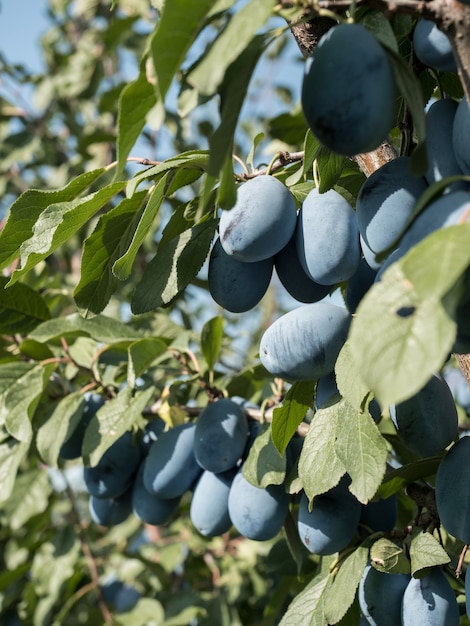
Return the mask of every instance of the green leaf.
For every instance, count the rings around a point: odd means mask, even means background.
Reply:
[[[85,240],[81,263],[81,275],[80,280],[74,291],[74,299],[82,315],[88,317],[101,313],[107,305],[119,282],[112,270],[114,262],[128,250],[138,222],[142,214],[142,204],[147,194],[145,190],[123,200],[112,209],[100,217],[93,233]]]
[[[120,175],[125,167],[127,159],[132,148],[141,134],[146,122],[146,116],[155,104],[157,100],[154,88],[149,82],[147,76],[145,60],[141,64],[138,77],[127,85],[122,91],[120,95],[118,107],[118,112],[117,157],[116,178]]]
[[[420,578],[429,573],[429,569],[438,566],[448,564],[451,560],[445,549],[433,535],[428,532],[424,532],[416,528],[411,540],[409,552],[411,564],[411,573],[413,577]]]
[[[128,384],[131,389],[135,387],[137,378],[146,371],[157,357],[166,352],[168,346],[161,339],[155,338],[145,338],[132,343],[128,349],[128,367],[127,380]]]
[[[263,140],[265,136],[263,132],[258,132],[252,140],[252,144],[246,160],[246,165],[253,171],[256,169],[254,163],[255,153],[258,146]],[[273,137],[272,132],[270,132],[270,136]],[[270,121],[270,128],[272,124]]]
[[[303,381],[299,382],[295,382],[289,389],[281,407],[274,409],[272,423],[272,436],[273,442],[280,454],[284,454],[287,446],[292,437],[295,433],[299,425],[305,417],[307,412],[312,406],[315,387],[315,382],[309,381]]]
[[[400,402],[410,397],[422,388],[434,372],[440,369],[452,347],[456,333],[456,325],[452,318],[448,303],[444,306],[441,299],[452,287],[470,263],[470,223],[439,229],[411,249],[405,256],[389,267],[380,281],[372,287],[360,303],[350,330],[350,352],[357,371],[367,387],[371,389],[382,407]]]
[[[88,336],[99,342],[110,343],[114,343],[138,339],[143,337],[143,333],[117,320],[101,315],[95,317],[91,319],[85,319],[75,313],[67,316],[47,321],[40,325],[30,334],[30,338],[41,343],[47,343],[51,341],[60,339],[63,336],[71,335],[80,336]]]
[[[224,320],[222,315],[219,315],[212,318],[205,323],[201,332],[201,349],[209,369],[210,371],[214,370],[216,364],[220,353],[223,337],[223,330]]]
[[[37,325],[51,317],[49,309],[45,301],[39,293],[27,285],[18,283],[7,289],[5,288],[8,282],[8,278],[4,277],[0,277],[0,334],[19,334],[23,335],[34,329]]]
[[[160,21],[150,45],[156,77],[156,90],[162,103],[175,75],[185,60],[187,52],[204,24],[207,16],[213,5],[213,0],[201,0],[189,3],[185,0],[173,0],[169,2],[165,2]]]
[[[336,450],[336,442],[341,425],[339,423],[339,413],[338,404],[320,409],[315,413],[304,441],[298,464],[298,473],[304,490],[310,501],[316,496],[326,492],[338,484],[340,479],[345,474],[346,469]]]
[[[25,456],[29,448],[29,443],[25,442],[21,442],[11,437],[0,443],[0,502],[4,502],[8,500],[13,492],[15,484],[17,472],[20,464]]]
[[[37,447],[43,461],[51,467],[57,468],[60,449],[64,441],[68,439],[75,429],[80,421],[82,417],[85,404],[83,394],[77,391],[69,394],[60,400],[54,407],[47,420],[37,431],[36,442]]]
[[[147,312],[170,303],[195,278],[208,254],[217,223],[216,219],[210,218],[186,230],[180,235],[164,245],[160,245],[155,256],[147,265],[133,295],[132,302],[132,309],[135,314]]]
[[[362,409],[365,399],[370,391],[358,375],[350,351],[350,343],[348,339],[343,346],[335,364],[335,372],[337,387],[342,397],[353,407],[358,410]]]
[[[390,471],[386,474],[383,483],[378,490],[374,499],[385,499],[402,490],[407,485],[417,480],[422,480],[435,475],[442,457],[433,457],[426,459],[422,459]]]
[[[335,405],[338,411],[338,427],[336,450],[338,456],[352,480],[349,490],[354,494],[359,501],[365,504],[373,497],[380,485],[385,473],[388,451],[387,444],[370,415],[354,408],[343,399]]]
[[[333,187],[340,177],[344,166],[345,158],[330,151],[324,147],[320,147],[316,156],[316,164],[319,174],[319,186],[318,190],[320,194],[329,190]]]
[[[9,284],[13,284],[22,275],[48,256],[82,227],[99,210],[118,193],[123,189],[124,183],[118,182],[106,186],[84,198],[50,204],[39,215],[33,227],[31,237],[23,241],[20,248],[21,267],[14,271]]]
[[[59,598],[64,583],[73,576],[80,553],[80,541],[74,526],[70,524],[58,528],[49,540],[45,541],[35,551],[31,569],[31,579],[36,593],[40,596],[45,596],[55,600]]]
[[[151,598],[140,598],[131,611],[121,612],[113,618],[114,622],[117,626],[167,626],[167,621],[164,620],[164,610],[160,602]]]
[[[74,179],[65,187],[55,191],[29,190],[25,191],[10,207],[7,221],[0,232],[0,270],[6,267],[18,257],[21,244],[32,236],[34,227],[41,213],[48,207],[53,204],[73,201],[106,171],[103,167],[83,174]]]
[[[40,398],[50,377],[56,366],[54,363],[46,365],[36,364],[23,373],[18,373],[10,386],[2,390],[0,397],[0,422],[4,423],[7,430],[11,436],[18,440],[26,443],[31,440],[33,433],[31,421]]]
[[[267,21],[272,14],[273,9],[276,4],[276,0],[251,0],[233,14],[226,28],[220,33],[212,46],[202,59],[187,76],[187,81],[196,88],[200,94],[211,96],[215,94],[225,77],[228,68],[249,46],[258,31]],[[181,0],[186,8],[187,3]]]
[[[386,17],[382,11],[376,10],[370,10],[365,13],[360,22],[362,26],[372,33],[377,40],[398,54],[399,51],[397,42],[390,20]]]
[[[142,213],[140,213],[138,222],[131,240],[125,252],[116,258],[113,265],[112,270],[114,274],[119,280],[126,280],[130,275],[135,258],[139,249],[152,226],[160,208],[165,198],[165,192],[168,179],[168,175],[164,175],[159,180],[151,192],[147,203]]]
[[[279,626],[325,626],[327,622],[324,610],[327,592],[331,583],[331,578],[329,574],[329,570],[332,564],[334,557],[322,558],[322,565],[320,573],[312,579],[309,583],[293,600],[279,623]]]
[[[390,540],[385,538],[380,538],[371,546],[370,555],[371,564],[376,569],[381,572],[392,574],[406,574],[410,572],[410,562],[406,556],[403,548]]]
[[[155,389],[151,387],[142,391],[138,391],[132,396],[132,388],[126,387],[117,394],[117,396],[104,404],[91,419],[85,433],[82,449],[84,464],[90,466],[95,466],[109,447],[133,425],[140,417],[145,407],[149,405],[155,393]]]
[[[286,471],[286,456],[279,454],[273,443],[271,435],[271,428],[267,427],[261,434],[257,436],[243,465],[243,475],[250,483],[258,487],[265,488],[270,485],[279,485],[283,483]]]
[[[348,610],[353,604],[360,581],[368,560],[369,550],[368,542],[357,547],[342,563],[332,583],[327,589],[324,610],[326,619],[328,624],[337,624],[346,614]]]
[[[18,530],[23,529],[31,518],[43,512],[47,509],[49,498],[52,488],[48,474],[45,469],[33,469],[19,475],[15,482],[15,487],[10,497],[2,508],[2,515],[8,519],[8,525],[14,530]]]

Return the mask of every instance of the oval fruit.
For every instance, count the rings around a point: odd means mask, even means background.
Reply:
[[[367,623],[371,626],[398,626],[401,622],[401,606],[404,592],[410,580],[410,576],[405,574],[391,574],[378,571],[368,563],[365,569],[360,581],[358,593],[359,607]]]
[[[433,21],[424,19],[418,19],[413,34],[413,41],[414,51],[417,57],[423,64],[443,72],[456,72],[457,68],[450,41],[446,34],[440,30]]]
[[[273,268],[273,259],[269,258],[251,263],[241,261],[226,253],[221,244],[220,239],[217,239],[212,248],[209,259],[208,274],[209,291],[214,301],[228,311],[235,313],[247,312],[258,304],[267,291],[271,279]]]
[[[181,496],[169,499],[162,498],[148,491],[145,487],[143,480],[144,463],[141,463],[133,484],[132,491],[132,509],[137,518],[144,523],[157,526],[167,523],[178,508],[181,501]]]
[[[88,492],[93,496],[99,498],[115,498],[119,496],[128,489],[141,461],[141,450],[139,445],[134,445],[133,436],[129,430],[108,448],[96,466],[92,467],[84,466],[84,479]]]
[[[410,157],[403,156],[392,160],[383,165],[370,175],[360,189],[356,204],[356,214],[359,231],[368,248],[377,254],[385,251],[394,245],[405,229],[418,199],[427,188],[427,184],[424,178],[413,176],[410,167]]]
[[[89,509],[92,520],[97,524],[108,527],[115,526],[125,521],[132,512],[132,503],[131,496],[132,490],[128,489],[122,494],[115,498],[99,498],[92,495],[89,500]]]
[[[320,40],[304,77],[301,98],[304,115],[309,126],[315,136],[329,149],[342,155],[349,156],[370,151],[378,147],[386,138],[394,123],[396,91],[392,67],[384,50],[374,37],[365,28],[358,24],[341,24],[330,29]]]
[[[100,407],[104,405],[105,399],[101,394],[95,393],[84,393],[84,403],[83,412],[78,422],[70,435],[61,446],[59,454],[61,458],[68,460],[76,459],[80,457],[82,453],[82,445],[86,429],[92,418],[97,412]]]
[[[225,472],[220,474],[216,474],[205,470],[200,477],[195,487],[192,497],[190,508],[190,518],[193,525],[203,536],[212,537],[218,536],[228,531],[232,525],[228,508],[228,502],[230,489],[234,476],[234,472]]]
[[[279,533],[284,523],[288,512],[289,496],[286,492],[283,485],[271,485],[265,489],[257,487],[246,480],[242,473],[241,467],[233,480],[230,490],[228,502],[229,515],[233,525],[241,535],[249,539],[260,541],[271,539]]]
[[[233,208],[229,210],[222,211],[219,224],[219,233],[222,246],[226,253],[244,262],[253,262],[271,258],[287,244],[295,229],[297,212],[293,196],[284,184],[272,176],[262,175],[249,180],[241,185],[237,192],[237,201]]]
[[[315,380],[333,371],[335,363],[339,353],[347,338],[351,317],[347,310],[341,307],[330,303],[319,302],[301,306],[283,315],[267,328],[261,339],[259,352],[261,362],[272,375],[277,376],[290,380]]]
[[[455,594],[449,582],[441,569],[436,568],[431,570],[429,574],[421,578],[411,578],[404,592],[402,602],[402,626],[458,626],[460,622],[459,609]]]
[[[463,174],[458,162],[454,149],[454,144],[452,139],[453,127],[458,104],[456,101],[450,98],[443,98],[436,101],[431,105],[426,114],[426,149],[428,161],[428,168],[425,175],[426,179],[429,184],[440,180],[444,177]]]
[[[451,447],[442,460],[437,471],[435,491],[437,508],[440,519],[447,532],[466,544],[470,544],[470,481],[459,479],[468,471],[470,460],[470,436],[463,436]]]
[[[246,414],[242,407],[229,399],[224,398],[208,404],[201,413],[196,422],[194,446],[194,454],[199,465],[205,470],[216,473],[223,472],[234,467],[242,456],[246,446],[248,434],[248,423]]]
[[[423,388],[410,398],[396,405],[392,418],[397,429],[398,436],[408,449],[418,456],[430,457],[438,454],[454,440],[458,433],[458,415],[453,396],[449,386],[443,378],[437,375],[433,375]]]
[[[394,494],[388,498],[375,501],[371,501],[361,507],[361,512],[360,523],[374,532],[386,532],[394,529],[397,519],[398,512],[397,501],[397,496]]]
[[[326,285],[322,285],[312,280],[310,276],[305,272],[299,258],[296,242],[295,233],[288,243],[274,258],[274,267],[281,283],[288,293],[296,300],[303,303],[308,303],[317,302],[327,296],[330,290],[330,286]]]
[[[359,502],[348,490],[348,481],[342,479],[337,486],[325,493],[317,496],[313,499],[312,510],[309,510],[309,501],[306,495],[302,495],[299,506],[298,523],[298,530],[301,541],[311,553],[319,555],[329,555],[340,551],[348,545],[355,535],[358,527],[361,513],[361,506]]]
[[[182,495],[191,488],[202,471],[194,455],[194,444],[196,427],[194,423],[185,423],[176,426],[161,434],[151,447],[144,462],[143,481],[146,489],[162,498],[172,499]]]
[[[354,211],[351,206],[338,192],[333,189],[321,194],[314,188],[307,196],[302,205],[298,217],[296,231],[296,244],[300,262],[304,270],[315,282],[325,285],[332,285],[347,280],[356,272],[360,259],[359,233]]]
[[[461,169],[464,174],[470,174],[470,108],[465,97],[463,97],[459,103],[455,114],[452,132],[452,138],[455,155],[458,163]]]

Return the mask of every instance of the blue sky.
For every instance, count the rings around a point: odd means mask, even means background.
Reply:
[[[0,49],[10,63],[25,63],[33,70],[41,69],[39,38],[47,28],[46,9],[48,0],[0,0]]]

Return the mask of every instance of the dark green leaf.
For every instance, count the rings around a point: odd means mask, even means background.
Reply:
[[[279,485],[283,483],[285,477],[286,467],[286,459],[285,455],[281,456],[275,447],[272,440],[270,427],[267,427],[256,439],[250,450],[247,458],[243,466],[243,474],[248,481],[254,485],[263,488],[273,484]]]
[[[135,387],[137,378],[143,374],[148,369],[155,359],[167,350],[167,344],[160,339],[156,338],[145,338],[132,343],[128,349],[128,367],[127,380],[128,384],[131,389]]]
[[[217,362],[222,344],[223,336],[223,327],[224,321],[223,316],[219,315],[208,320],[204,325],[201,332],[201,349],[209,369],[209,370],[213,370]]]
[[[370,554],[370,558],[372,566],[379,571],[391,574],[406,574],[410,572],[410,563],[406,556],[403,548],[387,538],[379,538],[371,547]]]
[[[339,179],[344,166],[345,158],[332,152],[322,146],[316,155],[316,165],[318,169],[319,177],[319,193],[323,193],[331,189]]]
[[[424,532],[420,529],[416,529],[412,536],[410,548],[411,573],[413,577],[418,578],[427,574],[430,568],[443,565],[448,564],[451,560],[445,549],[433,535],[428,532]]]
[[[36,291],[27,285],[18,282],[9,288],[5,288],[9,280],[5,277],[0,277],[0,334],[25,334],[34,329],[37,325],[51,317],[49,309],[41,295]]]
[[[390,471],[386,474],[383,482],[376,494],[375,498],[384,499],[389,497],[403,489],[408,484],[416,480],[423,480],[436,474],[441,458],[439,457],[433,457],[428,459],[422,459]]]
[[[315,383],[310,381],[305,382],[301,381],[293,384],[288,391],[281,407],[274,409],[273,413],[272,428],[272,436],[273,442],[280,454],[284,453],[289,442],[296,431],[299,425],[305,417],[308,410],[312,405],[315,386]]]
[[[71,315],[47,321],[40,325],[30,334],[30,338],[43,343],[59,339],[63,336],[71,335],[80,336],[89,336],[99,342],[112,343],[142,338],[143,333],[117,320],[101,315],[87,320],[76,314]]]

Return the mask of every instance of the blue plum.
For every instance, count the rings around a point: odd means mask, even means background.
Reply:
[[[160,417],[156,417],[156,418],[149,422],[145,425],[144,430],[140,444],[141,444],[141,448],[144,455],[147,454],[151,446],[165,430],[166,426],[165,422]]]
[[[157,526],[162,525],[168,522],[176,511],[181,501],[181,496],[169,499],[162,498],[148,491],[145,487],[143,480],[144,463],[141,463],[133,484],[132,491],[132,508],[135,515],[144,523]]]
[[[461,175],[462,171],[455,154],[453,141],[452,137],[454,121],[458,105],[456,101],[450,98],[443,98],[436,101],[431,105],[426,114],[427,129],[426,138],[426,148],[428,163],[428,167],[425,176],[428,183],[431,184],[448,176]],[[455,185],[452,185],[451,189],[455,189]]]
[[[296,245],[300,262],[304,270],[315,282],[325,285],[332,285],[347,280],[356,272],[360,259],[359,232],[354,211],[349,203],[343,196],[333,189],[321,194],[314,188],[308,195],[301,206],[296,227]]]
[[[240,468],[234,478],[230,490],[228,502],[229,515],[233,525],[241,535],[249,539],[260,541],[271,539],[279,533],[285,521],[288,512],[289,496],[286,492],[283,485],[271,485],[265,489],[253,485],[246,480],[242,473],[242,468]]]
[[[330,287],[327,285],[322,285],[313,281],[309,275],[305,272],[299,259],[296,242],[295,232],[288,244],[274,257],[274,267],[281,283],[289,294],[298,301],[304,303],[310,303],[319,301],[329,294]]]
[[[194,447],[194,453],[197,461],[202,468],[211,472],[218,473],[223,472],[234,467],[242,456],[246,446],[248,434],[248,423],[246,413],[242,407],[229,399],[223,398],[207,405],[198,417],[196,424]]]
[[[401,622],[401,607],[404,592],[410,580],[410,576],[405,574],[392,574],[381,572],[368,564],[365,569],[360,581],[358,595],[360,609],[367,623],[371,626],[398,626]],[[421,626],[421,622],[417,622],[415,626]]]
[[[141,593],[133,586],[120,580],[115,577],[111,577],[101,585],[101,589],[105,602],[110,605],[117,613],[130,611],[134,607],[141,596]]]
[[[232,525],[228,508],[228,502],[231,485],[235,474],[234,471],[216,474],[206,470],[201,475],[195,487],[192,497],[190,508],[190,519],[195,528],[204,536],[212,537],[221,535],[229,530]]]
[[[98,498],[92,495],[89,497],[89,509],[92,520],[97,524],[108,527],[115,526],[125,521],[132,512],[132,489],[128,488],[124,493],[117,497],[113,498]]]
[[[307,122],[314,135],[328,148],[334,152],[347,156],[372,151],[386,139],[388,133],[394,124],[396,91],[392,67],[386,53],[378,42],[365,28],[358,24],[341,24],[330,29],[320,40],[315,50],[311,63],[307,65],[303,83],[301,97],[303,112]]]
[[[141,451],[140,446],[134,443],[131,431],[127,431],[109,448],[105,452],[96,466],[92,467],[84,466],[84,478],[87,489],[90,494],[97,498],[116,498],[126,491],[129,487],[138,468],[141,458]]]
[[[312,510],[309,510],[309,502],[307,496],[303,494],[300,501],[298,519],[298,530],[301,541],[310,552],[317,555],[324,555],[333,554],[342,550],[349,544],[355,535],[358,527],[361,513],[361,506],[359,502],[348,490],[349,481],[343,478],[337,486],[325,493],[317,496],[313,499]]]
[[[370,502],[362,506],[360,519],[360,523],[364,525],[374,532],[384,532],[393,530],[397,520],[398,511],[396,494],[395,494],[387,498]]]
[[[466,544],[470,544],[470,481],[462,478],[466,474],[470,458],[470,436],[466,435],[462,437],[448,450],[440,464],[436,476],[436,484],[435,488],[436,504],[440,520],[447,532]]]
[[[458,433],[458,417],[453,395],[446,381],[440,375],[433,375],[423,388],[410,398],[396,405],[391,414],[399,436],[408,449],[418,456],[427,457],[437,455],[455,439]]]
[[[351,314],[354,314],[360,302],[371,286],[374,284],[377,273],[377,271],[371,267],[364,257],[362,258],[358,268],[354,275],[348,281],[345,294],[345,299],[346,305]]]
[[[196,424],[189,422],[175,426],[161,434],[151,447],[144,461],[143,480],[145,488],[151,493],[155,494],[164,499],[173,499],[181,496],[192,487],[194,483],[203,471],[197,462],[194,453]]]
[[[368,248],[377,254],[385,251],[391,247],[404,231],[417,200],[426,189],[427,184],[424,178],[413,176],[410,167],[410,157],[403,156],[392,160],[383,165],[368,177],[359,191],[356,204],[356,214],[359,231]]]
[[[442,570],[438,568],[433,568],[430,573],[421,578],[411,578],[404,592],[402,602],[402,626],[458,626],[460,622],[459,609],[455,594],[448,580]]]
[[[105,399],[101,394],[95,393],[84,393],[84,399],[85,401],[82,414],[80,419],[71,433],[61,446],[59,454],[61,458],[67,460],[76,459],[80,457],[82,453],[82,445],[86,429],[92,418],[96,413],[100,407],[104,405]]]
[[[433,21],[420,18],[417,22],[413,34],[413,42],[415,55],[423,64],[443,72],[456,72],[457,68],[450,41],[446,34],[440,30]]]
[[[329,400],[336,396],[340,397],[339,392],[336,381],[336,377],[334,371],[319,378],[317,383],[315,395],[315,406],[317,410],[322,408]]]
[[[239,187],[237,193],[237,201],[233,208],[222,212],[220,217],[219,228],[220,241],[225,252],[241,261],[248,262],[260,261],[272,257],[286,245],[294,232],[297,213],[295,203],[292,195],[285,185],[273,176],[264,175],[248,180]]]
[[[467,175],[470,174],[470,107],[465,97],[463,97],[459,103],[455,114],[452,132],[452,138],[455,156],[460,167],[463,173]]]
[[[273,257],[249,263],[241,261],[225,252],[218,237],[213,246],[209,257],[208,276],[209,290],[214,301],[228,311],[235,313],[240,313],[248,311],[257,305],[265,294],[269,286],[273,270]]]
[[[267,328],[261,339],[259,352],[261,362],[272,375],[277,376],[290,380],[315,380],[333,371],[337,357],[347,338],[351,317],[347,310],[331,303],[319,302],[301,306],[283,315]]]

